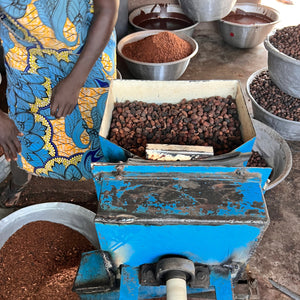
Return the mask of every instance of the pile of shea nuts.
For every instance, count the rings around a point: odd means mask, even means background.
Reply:
[[[300,99],[290,96],[282,91],[273,83],[271,79],[268,71],[266,70],[257,75],[249,86],[251,95],[260,106],[270,113],[284,119],[300,122]]]
[[[275,33],[269,38],[271,44],[281,52],[291,57],[299,60],[300,58],[300,24],[296,26],[291,26],[285,27],[281,29],[277,29]]]
[[[141,101],[134,101],[116,102],[112,115],[112,120],[108,139],[112,142],[128,150],[134,154],[144,158],[146,145],[150,143],[161,144],[195,145],[206,146],[213,146],[215,155],[226,153],[234,149],[243,143],[240,130],[240,121],[238,115],[235,99],[230,96],[225,98],[217,96],[203,99],[201,98],[190,100],[183,99],[180,103],[176,104],[165,103],[161,104],[149,103]]]

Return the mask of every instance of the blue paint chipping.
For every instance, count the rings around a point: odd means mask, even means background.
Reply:
[[[114,263],[121,271],[121,281],[119,290],[102,293],[91,299],[128,300],[143,299],[166,296],[166,286],[140,286],[138,268],[144,264],[150,264],[158,262],[160,258],[167,256],[182,256],[194,262],[206,265],[211,269],[210,286],[206,289],[193,289],[188,287],[188,294],[211,290],[215,291],[217,299],[233,300],[231,276],[229,269],[224,269],[222,265],[232,262],[246,264],[266,229],[269,223],[269,219],[262,189],[271,172],[269,168],[203,167],[185,163],[181,165],[131,165],[121,164],[93,165],[94,180],[99,201],[98,212],[95,219],[95,226],[102,251],[109,253]],[[93,272],[101,276],[106,276],[98,270]],[[95,262],[89,261],[94,264],[103,265],[103,261]],[[247,152],[247,148],[255,139],[242,149]],[[223,272],[217,272],[218,268]]]

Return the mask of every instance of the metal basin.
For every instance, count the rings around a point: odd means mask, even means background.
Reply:
[[[55,223],[62,224],[80,233],[88,239],[92,243],[95,248],[99,249],[99,242],[97,236],[96,230],[94,225],[95,213],[80,206],[74,204],[55,202],[48,203],[38,204],[22,208],[14,212],[0,220],[0,249],[10,237],[18,230],[26,224],[37,221],[49,221]]]
[[[265,185],[264,190],[269,190],[273,188],[283,181],[288,175],[292,167],[292,154],[290,149],[286,141],[274,130],[260,121],[253,119],[253,123],[256,133],[256,140],[253,147],[253,151],[257,151],[266,161],[271,168],[273,169],[269,179],[271,181]]]
[[[275,33],[271,33],[264,41],[264,45],[268,53],[268,70],[271,78],[274,83],[283,91],[293,97],[300,98],[300,86],[299,82],[300,74],[300,61],[285,54],[281,52],[270,43],[269,38]]]
[[[208,22],[218,20],[226,16],[231,10],[235,4],[237,0],[178,0],[179,4],[186,15],[193,20],[199,22]]]
[[[169,30],[175,32],[181,32],[191,36],[199,23],[192,20],[185,15],[183,11],[179,5],[171,4],[155,4],[153,5],[149,5],[138,8],[132,11],[129,16],[129,22],[133,27],[136,31],[145,30]]]
[[[232,10],[235,13],[237,9],[241,9],[247,13],[253,13],[265,16],[272,20],[272,22],[259,24],[241,24],[224,20],[219,20],[219,27],[220,33],[225,42],[235,47],[240,48],[251,48],[255,47],[263,42],[267,35],[271,32],[274,27],[279,21],[279,12],[272,8],[266,6],[247,3],[236,4]]]
[[[192,46],[193,52],[188,56],[180,60],[164,63],[151,63],[141,62],[136,60],[130,59],[123,55],[122,50],[124,46],[128,43],[132,43],[152,35],[157,34],[164,31],[162,30],[147,30],[133,33],[129,35],[120,40],[117,46],[117,50],[119,55],[123,58],[129,70],[136,79],[153,80],[176,80],[184,73],[190,62],[190,59],[196,55],[198,51],[198,45],[196,41],[192,38],[184,33],[174,32],[177,36],[189,42]]]
[[[284,119],[272,114],[259,105],[256,101],[252,96],[250,90],[250,86],[255,77],[259,75],[262,72],[266,70],[266,68],[261,69],[255,72],[248,78],[246,87],[247,93],[250,99],[251,99],[254,118],[261,121],[275,130],[285,139],[291,141],[300,141],[300,122]]]

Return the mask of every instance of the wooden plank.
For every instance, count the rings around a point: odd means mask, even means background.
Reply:
[[[171,161],[197,160],[205,158],[214,155],[214,151],[212,146],[208,146],[186,145],[181,145],[159,144],[146,144],[146,158],[150,160]]]

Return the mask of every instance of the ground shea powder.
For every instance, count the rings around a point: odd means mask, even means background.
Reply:
[[[72,290],[78,267],[80,263],[82,253],[94,250],[94,248],[88,240],[78,232],[64,225],[45,221],[35,221],[25,225],[14,233],[6,242],[0,250],[0,299],[15,300],[23,299],[38,300],[78,300],[80,297]]]
[[[143,62],[156,63],[163,63],[170,62],[182,59],[188,56],[192,53],[192,46],[186,41],[180,38],[175,34],[171,32],[165,31],[167,32],[161,32],[157,34],[152,35],[138,41],[126,44],[122,50],[123,55],[131,59]]]

